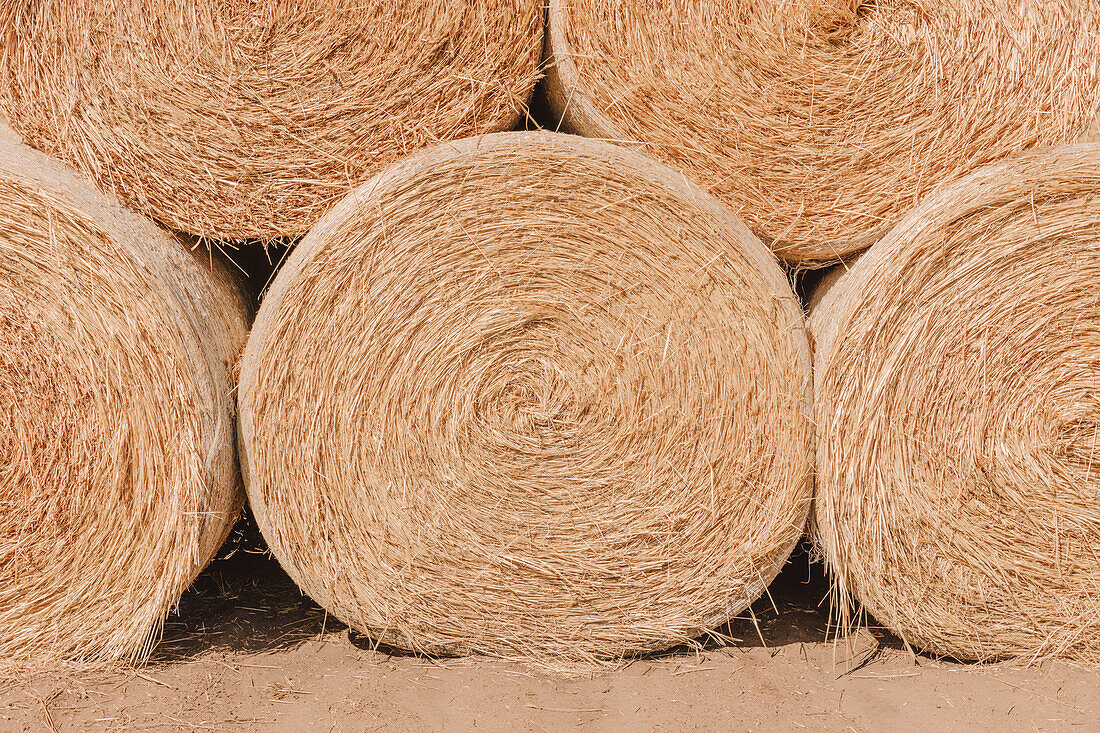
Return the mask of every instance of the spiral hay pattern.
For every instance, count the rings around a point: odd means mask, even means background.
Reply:
[[[246,306],[226,273],[212,272],[206,260],[192,254],[150,222],[127,211],[57,163],[21,145],[10,130],[0,131],[0,671],[59,664],[93,665],[141,658],[155,639],[161,621],[224,540],[243,503],[233,439],[235,414],[228,373],[246,338]]]
[[[605,0],[550,0],[550,100],[568,129],[589,136],[632,141],[706,186],[734,209],[784,260],[810,266],[836,261],[873,243],[937,184],[956,179],[980,165],[1027,148],[1072,142],[1085,130],[1100,99],[1100,8],[1094,0],[860,0],[609,2]]]
[[[303,234],[337,199],[399,157],[438,141],[512,128],[535,84],[541,55],[543,19],[538,0],[311,0],[129,0],[29,0],[0,7],[0,109],[27,142],[75,165],[133,207],[178,230],[221,239],[272,238]]]
[[[1089,144],[1027,154],[983,169],[929,198],[835,283],[813,313],[818,438],[814,529],[842,595],[853,595],[880,622],[913,645],[933,653],[966,659],[1067,657],[1091,661],[1100,659],[1100,298],[1100,145]]]
[[[782,566],[803,528],[810,494],[809,357],[801,310],[768,250],[718,203],[668,169],[611,144],[548,133],[515,133],[450,143],[412,157],[359,188],[327,215],[296,249],[263,303],[244,358],[240,390],[242,455],[248,494],[270,548],[303,589],[338,618],[388,644],[434,653],[485,653],[561,668],[607,662],[689,641],[747,607]]]

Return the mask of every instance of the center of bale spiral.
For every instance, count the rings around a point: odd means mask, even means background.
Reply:
[[[809,497],[806,347],[799,308],[774,261],[734,218],[670,171],[605,144],[552,135],[491,136],[426,152],[358,189],[312,231],[277,279],[260,313],[242,368],[242,428],[247,484],[261,529],[284,566],[307,592],[345,622],[387,643],[430,652],[478,652],[560,664],[611,659],[687,641],[729,618],[762,592],[799,536]]]
[[[83,375],[61,357],[64,351],[54,335],[41,326],[40,317],[18,302],[12,291],[0,288],[0,537],[19,539],[14,542],[0,542],[0,577],[33,575],[43,571],[57,546],[69,543],[82,504],[89,499],[81,491],[102,467],[96,456],[101,451],[102,439],[95,421],[88,419],[93,399]]]

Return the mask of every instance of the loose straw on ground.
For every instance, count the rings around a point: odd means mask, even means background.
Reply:
[[[243,503],[235,452],[235,412],[229,373],[247,335],[246,306],[232,280],[147,220],[124,209],[63,166],[21,145],[8,129],[0,139],[0,672],[60,665],[95,665],[140,659],[155,640],[162,620],[224,540]]]
[[[818,440],[814,532],[835,577],[842,612],[850,595],[881,623],[914,646],[936,654],[966,659],[1067,657],[1095,662],[1100,656],[1100,146],[1092,143],[1027,154],[980,170],[927,199],[832,286],[813,312]]]
[[[1100,100],[1100,19],[1094,0],[881,0],[875,3],[858,0],[609,2],[605,0],[550,0],[548,91],[551,104],[566,129],[589,136],[633,142],[705,186],[734,209],[785,261],[811,266],[834,262],[871,244],[936,185],[958,178],[976,167],[1024,149],[1074,141],[1085,130]]]
[[[694,639],[741,611],[761,593],[785,561],[804,526],[810,493],[809,358],[801,311],[775,259],[736,217],[671,170],[610,144],[547,132],[492,135],[437,147],[391,168],[337,205],[297,247],[263,303],[241,367],[241,429],[246,485],[260,528],[281,563],[306,592],[341,620],[385,643],[431,653],[483,653],[563,669],[610,663]]]
[[[525,109],[541,58],[543,20],[539,0],[296,0],[285,2],[242,0],[107,2],[103,0],[33,0],[0,7],[0,109],[27,142],[73,164],[132,206],[174,229],[218,239],[271,239],[302,234],[337,200],[397,158],[439,141],[511,128]]]

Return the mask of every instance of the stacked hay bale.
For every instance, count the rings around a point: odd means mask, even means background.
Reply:
[[[935,186],[1016,151],[1074,141],[1086,127],[1100,99],[1100,16],[1092,0],[938,0],[930,3],[907,0],[795,2],[759,0],[632,3],[591,0],[550,0],[548,91],[552,106],[566,129],[589,136],[632,142],[706,186],[736,211],[785,261],[806,267],[835,262],[872,244]]]
[[[613,145],[550,133],[514,133],[476,138],[418,153],[359,188],[324,217],[290,256],[262,305],[243,362],[240,391],[242,460],[249,497],[264,535],[283,566],[305,591],[341,620],[387,644],[433,653],[471,652],[526,659],[556,668],[612,660],[689,641],[730,618],[762,593],[802,533],[810,496],[809,354],[800,308],[774,258],[738,219],[676,172]]]
[[[841,595],[857,598],[876,619],[912,645],[940,655],[981,660],[1013,656],[1036,659],[1054,655],[1100,661],[1100,326],[1100,144],[1084,144],[1024,155],[980,170],[927,199],[835,283],[814,310],[816,411],[818,430],[815,532]]]
[[[247,309],[232,279],[149,222],[120,207],[63,166],[21,145],[8,129],[0,133],[0,535],[0,668],[137,659],[147,652],[164,617],[223,542],[243,503],[234,444],[235,413],[229,375],[247,334]]]
[[[277,2],[234,0],[111,2],[104,0],[29,0],[0,8],[0,110],[27,142],[76,166],[132,207],[177,230],[220,239],[271,239],[302,234],[339,198],[397,158],[438,141],[512,128],[536,81],[541,54],[543,21],[539,0],[337,0]]]

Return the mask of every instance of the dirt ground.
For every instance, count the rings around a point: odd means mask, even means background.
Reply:
[[[231,557],[216,561],[185,596],[152,660],[141,668],[94,679],[54,675],[23,680],[0,691],[0,731],[308,731],[539,731],[758,730],[914,731],[966,729],[980,731],[1100,730],[1100,672],[1052,663],[1027,669],[1009,665],[975,666],[911,655],[890,635],[865,631],[837,645],[827,641],[828,607],[823,571],[799,553],[752,612],[724,629],[733,641],[701,651],[679,650],[636,662],[617,672],[582,678],[554,678],[517,665],[483,659],[439,660],[385,653],[329,617],[299,591],[272,559],[239,538]]]

